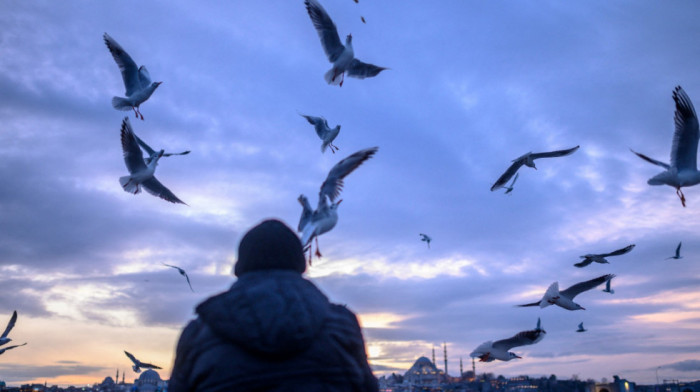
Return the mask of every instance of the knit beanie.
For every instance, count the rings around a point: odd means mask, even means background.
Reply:
[[[300,240],[296,234],[287,226],[279,220],[271,219],[263,222],[249,230],[240,241],[238,252],[238,259],[234,268],[234,274],[239,277],[243,274],[251,271],[273,269],[293,270],[303,274],[306,268],[306,262]]]

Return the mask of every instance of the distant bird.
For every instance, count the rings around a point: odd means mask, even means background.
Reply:
[[[377,151],[379,147],[373,147],[356,152],[337,163],[330,171],[327,177],[320,188],[318,204],[316,210],[312,209],[306,196],[302,194],[298,199],[303,208],[298,227],[298,231],[302,232],[301,241],[306,250],[312,239],[316,238],[316,256],[321,257],[320,251],[318,247],[318,236],[331,230],[337,223],[338,217],[337,212],[337,208],[343,199],[334,202],[339,195],[343,187],[343,179],[365,161],[373,156]],[[311,262],[311,251],[309,254],[309,262]],[[331,200],[329,205],[327,199]]]
[[[342,86],[345,74],[351,77],[362,79],[375,76],[387,68],[365,63],[355,58],[352,43],[352,36],[351,34],[346,37],[345,47],[342,45],[335,25],[331,18],[317,0],[305,0],[306,9],[317,32],[321,41],[322,46],[328,59],[333,65],[331,69],[324,74],[324,78],[328,84]]]
[[[665,171],[660,173],[648,180],[648,185],[668,185],[676,188],[676,192],[685,208],[685,197],[681,188],[695,185],[700,183],[700,173],[697,169],[697,151],[700,134],[698,126],[698,119],[693,104],[688,96],[681,87],[677,86],[672,93],[676,108],[674,117],[675,127],[671,151],[671,165],[653,159],[643,154],[630,150],[641,158],[653,164],[663,167]]]
[[[156,369],[162,369],[161,367],[147,363],[142,362],[137,359],[130,353],[126,351],[124,351],[127,357],[129,357],[133,364],[132,368],[134,372],[139,373],[141,372],[141,368]]]
[[[668,257],[665,259],[680,259],[683,257],[680,255],[680,251],[682,243],[680,241],[675,251],[675,255],[673,256]]]
[[[5,330],[1,336],[0,334],[0,346],[4,345],[10,342],[12,339],[8,338],[8,335],[15,325],[16,324],[17,316],[17,311],[15,310],[12,315],[11,318],[8,323]]]
[[[584,310],[586,309],[573,301],[574,297],[583,292],[590,290],[603,283],[611,279],[616,275],[612,274],[608,274],[590,280],[578,283],[562,291],[559,291],[558,282],[555,282],[551,284],[540,301],[517,306],[521,307],[538,306],[542,308],[552,305],[556,305],[568,310]]]
[[[149,193],[162,199],[174,203],[186,204],[174,195],[171,191],[158,181],[154,174],[158,161],[164,154],[164,149],[150,156],[148,164],[144,161],[141,149],[129,121],[128,117],[125,117],[122,123],[121,132],[121,140],[125,164],[131,175],[119,177],[119,181],[123,189],[127,192],[134,194],[138,194],[141,190],[141,185]]]
[[[185,270],[179,267],[173,265],[169,265],[164,263],[161,263],[165,266],[173,268],[177,270],[181,275],[185,277],[188,284],[192,292],[194,292],[194,291],[191,285],[190,280]]]
[[[611,288],[611,284],[612,278],[606,281],[606,287],[602,291],[607,293],[614,294],[615,291],[612,289]]]
[[[500,340],[494,342],[490,341],[485,342],[478,346],[469,356],[473,358],[479,358],[480,362],[490,362],[495,360],[508,361],[517,358],[523,358],[508,350],[515,347],[534,344],[543,339],[546,331],[540,328],[540,323],[538,318],[538,327],[533,330],[523,331],[518,333],[511,338]]]
[[[428,248],[430,248],[430,243],[432,240],[432,238],[425,234],[421,233],[419,233],[420,237],[421,237],[421,241],[423,241],[427,243]]]
[[[622,255],[627,253],[631,251],[635,246],[635,244],[631,244],[624,248],[616,250],[612,252],[603,254],[588,254],[579,257],[584,260],[580,262],[573,265],[580,268],[586,266],[594,262],[603,264],[610,263],[604,258],[606,257]]]
[[[506,189],[505,194],[510,194],[513,190],[514,189],[513,187],[519,175],[519,173],[516,173],[514,178],[510,185],[505,187]]]
[[[339,148],[332,143],[338,135],[341,127],[340,125],[336,125],[335,127],[331,129],[328,124],[326,119],[323,117],[318,117],[300,114],[303,117],[311,124],[314,125],[314,128],[318,136],[323,142],[321,148],[322,154],[329,145],[334,154]]]
[[[149,74],[145,66],[138,67],[134,61],[124,49],[111,37],[105,32],[103,36],[104,41],[118,66],[121,72],[124,84],[126,89],[125,93],[126,97],[113,97],[112,104],[115,109],[126,111],[133,109],[137,118],[145,119],[139,110],[139,106],[148,99],[162,82],[152,82]]]
[[[14,349],[14,348],[26,345],[27,344],[25,341],[25,343],[18,345],[9,346],[4,348],[0,349],[0,355],[4,354],[6,350]]]
[[[523,165],[537,169],[534,162],[535,159],[543,158],[560,157],[569,155],[576,151],[581,146],[577,146],[570,149],[539,153],[535,153],[529,152],[514,160],[510,167],[506,170],[492,186],[490,191],[493,191],[504,186],[516,173],[519,169]]]
[[[581,322],[578,326],[578,328],[576,332],[584,332],[588,330],[583,327],[583,322]]]
[[[145,158],[145,162],[147,166],[160,152],[153,149],[142,140],[138,136],[134,134],[137,142],[144,151],[149,156]],[[167,157],[175,155],[186,155],[192,152],[188,150],[183,152],[177,153],[163,153],[161,157]]]
[[[361,17],[361,21],[366,24],[365,18],[362,16]]]

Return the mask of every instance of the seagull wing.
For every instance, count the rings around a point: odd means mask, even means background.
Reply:
[[[690,99],[681,87],[677,86],[672,94],[676,105],[675,116],[675,129],[671,152],[671,165],[676,167],[680,170],[685,169],[697,170],[697,156],[698,140],[700,135],[698,125],[698,119],[692,103]]]
[[[10,320],[7,325],[5,330],[1,336],[2,338],[6,338],[11,330],[12,330],[16,323],[17,317],[17,311],[15,310],[12,315]]]
[[[519,169],[524,163],[524,159],[518,159],[513,162],[510,166],[498,179],[491,187],[491,192],[506,185],[510,179],[510,178],[514,176]]]
[[[636,152],[635,151],[630,149],[630,151],[631,151],[639,157],[650,163],[660,166],[667,170],[671,167],[670,165],[660,161],[655,160],[643,154]]]
[[[185,277],[189,287],[190,287],[191,291],[194,292],[193,288],[192,288],[190,280],[188,275],[183,271],[183,274]]]
[[[549,152],[535,153],[531,154],[532,159],[546,158],[566,156],[571,154],[578,150],[580,146],[577,146],[569,149],[553,151]]]
[[[302,213],[299,221],[297,231],[302,232],[305,226],[309,223],[313,214],[313,210],[311,207],[307,197],[301,194],[298,199],[299,202],[302,206]]]
[[[139,367],[147,368],[158,369],[162,369],[161,367],[151,364],[147,363],[139,362]]]
[[[326,196],[333,202],[338,197],[343,187],[343,179],[365,161],[373,156],[377,151],[379,147],[373,147],[356,152],[337,163],[330,171],[326,179],[321,186],[319,197],[319,205]]]
[[[360,61],[356,59],[353,59],[350,64],[346,71],[347,76],[362,79],[369,77],[373,77],[377,75],[382,71],[388,68],[378,66]]]
[[[142,88],[139,81],[139,70],[136,64],[133,60],[115,40],[106,33],[103,36],[104,41],[118,66],[121,72],[123,80],[126,90],[125,95],[129,96]]]
[[[675,254],[677,258],[678,257],[680,256],[680,251],[682,243],[683,242],[679,242],[678,246],[677,246]],[[6,334],[3,334],[3,338],[5,335]]]
[[[4,348],[4,350],[9,350],[14,348],[19,347],[26,345],[27,345],[26,341],[25,343],[18,345],[9,346]]]
[[[340,40],[335,24],[322,6],[315,0],[305,0],[306,9],[317,32],[321,41],[322,46],[327,57],[330,62],[333,63],[338,59],[345,49]]]
[[[146,88],[152,83],[150,75],[146,67],[142,65],[139,69],[138,71],[138,75],[139,83],[141,89],[145,89]]]
[[[616,275],[613,274],[608,274],[586,281],[578,283],[560,292],[560,295],[568,298],[572,300],[574,297],[583,292],[594,288],[599,285],[611,279]]]
[[[136,135],[134,133],[134,136],[136,140],[139,145],[146,153],[149,157],[153,156],[156,152],[140,138]]]
[[[187,204],[178,198],[166,187],[161,183],[154,177],[152,177],[142,183],[142,185],[147,192],[164,200],[174,203]]]
[[[125,117],[122,123],[121,132],[121,140],[124,159],[126,166],[130,173],[132,173],[146,169],[146,165],[144,161],[142,152],[129,121],[128,117]]]
[[[139,366],[141,365],[140,361],[135,358],[132,354],[126,351],[124,351],[126,355],[135,365]]]
[[[493,343],[493,347],[502,349],[506,351],[514,347],[534,344],[541,340],[544,336],[545,332],[541,329],[536,329],[534,330],[522,331],[510,338],[496,341]]]
[[[631,251],[635,246],[635,244],[632,244],[624,248],[616,250],[610,253],[604,254],[599,255],[603,257],[622,255],[627,253]]]
[[[588,257],[584,257],[584,258],[581,262],[577,263],[574,264],[574,266],[581,268],[586,266],[592,263],[593,261],[592,259]]]

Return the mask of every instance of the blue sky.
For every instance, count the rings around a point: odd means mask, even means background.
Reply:
[[[656,378],[700,379],[700,264],[700,188],[686,188],[687,208],[682,207],[672,187],[648,187],[646,181],[660,170],[631,154],[630,148],[663,161],[669,156],[673,129],[673,87],[680,85],[700,104],[700,52],[695,41],[700,34],[697,2],[619,1],[462,1],[420,2],[323,0],[342,37],[351,32],[357,58],[390,69],[369,80],[346,79],[342,88],[326,85],[322,76],[330,67],[301,0],[261,2],[95,2],[7,1],[0,3],[0,223],[0,324],[16,309],[20,316],[11,338],[29,345],[0,355],[0,379],[15,384],[32,381],[59,384],[93,383],[120,369],[135,379],[123,350],[163,367],[161,377],[168,378],[178,335],[200,301],[230,287],[238,242],[245,231],[265,218],[276,217],[295,228],[302,210],[295,198],[304,193],[315,203],[318,188],[334,163],[360,149],[379,145],[378,154],[346,178],[338,226],[319,238],[323,256],[306,273],[334,301],[346,304],[360,316],[372,365],[378,375],[407,370],[418,357],[447,341],[450,375],[478,344],[533,328],[539,316],[548,335],[536,345],[514,349],[524,359],[476,365],[478,372],[610,379],[613,374],[646,384]],[[110,107],[111,98],[124,92],[119,71],[101,38],[106,31],[162,85],[141,108],[145,121],[130,118],[135,133],[156,149],[193,151],[189,156],[162,158],[155,175],[189,206],[171,204],[147,194],[131,195],[120,189],[118,178],[126,174],[119,139],[120,123],[126,114]],[[608,273],[615,273],[613,296],[595,289],[576,298],[587,310],[516,308],[515,304],[536,301],[554,280],[564,287]],[[538,161],[538,171],[523,167],[512,195],[488,190],[513,159],[525,153],[567,148],[581,146],[572,156]],[[326,117],[331,127],[341,123],[337,154],[320,153],[320,141],[299,113]],[[632,253],[580,269],[573,266],[583,254],[608,252],[635,243]],[[181,276],[161,262],[186,268],[196,292],[192,294]],[[667,260],[681,240],[684,259]],[[434,237],[429,251],[418,235],[422,231]],[[589,332],[573,332],[582,320]]]

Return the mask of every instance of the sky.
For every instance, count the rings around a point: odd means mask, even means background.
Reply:
[[[346,178],[337,227],[318,238],[323,255],[305,273],[333,302],[345,304],[359,316],[374,374],[404,373],[420,356],[430,357],[434,346],[442,369],[441,344],[447,343],[449,375],[458,375],[460,357],[469,368],[469,353],[484,341],[501,339],[535,327],[538,316],[547,335],[540,343],[512,350],[524,358],[506,362],[477,363],[477,373],[610,379],[615,375],[647,385],[659,379],[700,380],[700,187],[684,188],[688,207],[683,208],[672,187],[646,185],[661,170],[630,153],[631,149],[668,162],[674,128],[672,91],[678,84],[700,105],[699,3],[692,1],[461,1],[321,0],[343,37],[351,32],[357,58],[389,69],[371,79],[346,78],[343,87],[326,85],[322,75],[330,68],[302,0],[253,2],[175,1],[66,2],[9,0],[0,2],[0,281],[0,326],[19,312],[11,343],[29,343],[0,355],[0,379],[12,385],[32,382],[65,385],[93,384],[120,370],[129,382],[137,377],[123,351],[162,367],[161,378],[169,378],[179,334],[200,302],[231,287],[238,243],[245,232],[264,219],[276,217],[295,229],[302,211],[296,197],[305,193],[315,205],[320,184],[334,164],[357,150],[378,146],[378,153]],[[128,115],[135,133],[156,149],[193,152],[160,160],[155,176],[187,205],[172,204],[145,193],[134,195],[122,191],[117,178],[127,174],[120,145],[120,124]],[[106,31],[161,85],[141,107],[145,121],[111,108],[111,97],[125,94],[119,70],[102,40]],[[596,288],[575,298],[586,310],[519,308],[514,305],[537,301],[555,280],[562,288],[609,273],[615,274],[612,296]],[[581,146],[571,156],[537,160],[537,171],[524,166],[510,196],[489,188],[514,159],[525,154]],[[313,128],[299,114],[324,116],[332,127],[341,124],[337,153],[322,152]],[[634,243],[631,253],[609,258],[610,263],[574,268],[581,255],[612,251]],[[161,263],[178,265],[188,271],[195,292],[190,291],[183,277]],[[668,259],[682,240],[682,260]],[[419,232],[433,237],[429,250]],[[581,321],[589,331],[574,332]]]

